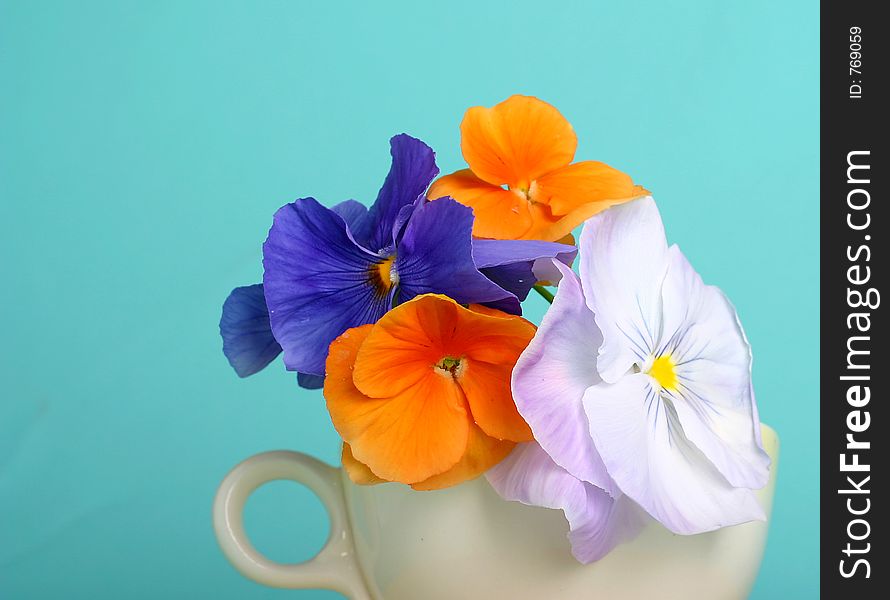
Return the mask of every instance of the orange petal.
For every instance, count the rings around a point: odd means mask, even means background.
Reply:
[[[364,464],[358,461],[354,456],[349,445],[344,442],[342,446],[341,459],[342,466],[352,481],[359,485],[373,485],[385,482],[386,481],[378,477]]]
[[[512,442],[497,440],[486,435],[479,427],[471,426],[466,451],[458,463],[448,471],[412,485],[415,490],[431,490],[444,488],[456,485],[477,477],[504,459],[516,445]]]
[[[515,362],[507,364],[494,364],[468,359],[466,368],[457,379],[469,403],[472,416],[476,423],[487,435],[502,440],[509,440],[514,442],[533,441],[533,436],[531,430],[516,408],[511,391],[511,374]]]
[[[482,315],[504,319],[522,319],[519,316],[510,314],[494,308],[479,304],[470,304],[468,307],[471,311]]]
[[[553,215],[559,217],[564,216],[585,205],[601,202],[602,208],[648,194],[642,187],[635,186],[630,176],[601,162],[593,161],[584,161],[569,165],[541,176],[529,192],[532,201],[547,204],[550,208]]]
[[[576,241],[575,236],[571,233],[569,233],[564,236],[555,242],[573,246],[576,245]]]
[[[388,312],[378,321],[359,351],[354,366],[353,379],[356,386],[364,395],[376,398],[389,397],[413,388],[427,375],[433,372],[434,365],[447,354],[442,340],[456,325],[458,305],[452,300],[443,296],[427,295],[415,298]]]
[[[632,197],[619,200],[610,200],[590,202],[579,206],[565,215],[554,215],[549,206],[543,203],[531,203],[530,210],[533,221],[532,226],[520,239],[532,239],[550,241],[556,240],[566,235],[589,218],[613,205],[644,196],[649,195],[648,191],[639,186],[635,186]]]
[[[519,239],[528,231],[532,224],[528,201],[523,196],[488,183],[478,178],[468,168],[442,177],[434,182],[429,190],[428,197],[434,199],[449,196],[473,209],[475,218],[473,228],[473,234],[478,237],[501,239]]]
[[[490,437],[517,442],[533,440],[531,430],[516,409],[511,390],[511,374],[516,362],[535,334],[535,326],[523,318],[479,305],[471,305],[468,314],[463,314],[454,333],[466,362],[456,378],[468,400],[473,419]]]
[[[353,381],[353,370],[359,350],[376,326],[366,325],[348,331],[332,342],[326,364],[324,394],[332,421],[339,434],[350,446],[355,459],[366,465],[380,478],[409,484],[421,481],[452,468],[461,458],[466,448],[469,426],[469,417],[462,391],[452,378],[441,375],[428,366],[415,384],[390,398],[369,398],[358,390]],[[405,371],[418,367],[402,365]]]
[[[573,159],[577,144],[577,139],[571,126],[555,107],[534,97],[515,95],[491,108],[473,107],[467,110],[461,124],[461,146],[463,155],[470,168],[479,178],[497,186],[506,184],[513,188],[528,188],[530,183],[546,173],[569,164]]]
[[[521,317],[479,305],[471,305],[470,310],[464,309],[465,313],[453,333],[454,344],[459,347],[462,354],[475,361],[481,361],[494,364],[514,365],[535,334],[536,328],[533,324]]]

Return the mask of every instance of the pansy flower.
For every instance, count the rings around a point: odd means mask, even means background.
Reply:
[[[556,243],[474,240],[472,236],[473,211],[449,198],[431,204],[423,194],[438,172],[432,150],[421,141],[403,134],[391,139],[392,166],[375,203],[368,209],[352,199],[328,209],[312,198],[302,198],[278,210],[263,249],[264,285],[236,289],[225,303],[221,327],[226,355],[240,376],[250,375],[268,364],[283,349],[286,368],[299,372],[299,382],[305,387],[321,387],[329,343],[349,328],[375,322],[392,307],[423,293],[444,293],[461,304],[480,303],[512,313],[521,313],[520,304],[537,280],[533,269],[538,260],[555,256],[568,263],[574,256],[574,247]]]
[[[481,306],[464,307],[442,295],[422,295],[388,312],[376,324],[350,329],[331,344],[323,393],[334,425],[344,440],[344,465],[354,481],[361,483],[393,481],[409,484],[418,489],[435,489],[454,485],[477,476],[504,458],[517,443],[533,439],[529,428],[517,411],[510,390],[510,375],[518,357],[534,335],[535,326],[520,317]]]
[[[629,176],[603,163],[594,161],[573,162],[577,145],[576,135],[568,121],[551,105],[534,97],[515,95],[491,108],[477,106],[467,110],[461,124],[461,150],[469,167],[438,179],[430,189],[429,198],[450,197],[475,209],[474,234],[482,238],[560,240],[589,217],[614,204],[646,195],[646,190],[634,184]]]
[[[536,443],[516,449],[518,454],[489,473],[491,483],[505,498],[564,509],[570,521],[574,554],[582,560],[596,560],[640,525],[627,517],[635,504],[676,534],[696,534],[765,517],[752,491],[767,483],[769,461],[760,444],[758,418],[751,383],[751,352],[734,309],[719,289],[704,284],[677,246],[668,247],[658,210],[650,197],[605,210],[585,223],[580,242],[580,279],[565,266],[554,303],[514,371],[512,385],[517,407],[534,432]],[[563,487],[540,483],[557,477]]]

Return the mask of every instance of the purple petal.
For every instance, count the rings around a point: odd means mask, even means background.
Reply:
[[[264,282],[266,300],[270,310],[272,331],[284,350],[285,363],[288,369],[317,376],[324,375],[324,365],[330,343],[347,329],[378,320],[392,304],[392,290],[387,294],[381,294],[371,281],[370,273],[382,259],[355,243],[343,219],[333,211],[322,206],[312,198],[305,198],[284,206],[276,212],[273,224],[263,248]]]
[[[610,474],[622,491],[670,530],[679,534],[695,534],[754,520],[765,520],[765,514],[750,489],[733,487],[701,452],[686,438],[672,403],[661,397],[652,386],[648,374],[625,375],[617,384],[601,384],[588,388],[584,398],[584,404],[594,442]]]
[[[346,223],[353,235],[353,239],[362,245],[363,241],[356,235],[362,226],[362,222],[366,219],[368,211],[367,207],[355,200],[350,199],[342,202],[331,207],[331,210],[341,216]]]
[[[473,240],[473,253],[477,267],[482,268],[494,267],[519,262],[531,262],[544,258],[558,258],[566,264],[570,263],[577,253],[577,249],[573,246],[554,242],[545,242],[533,240],[499,240],[477,238]]]
[[[563,510],[570,527],[569,539],[571,543],[573,555],[582,563],[593,562],[603,557],[617,545],[637,535],[645,521],[642,512],[624,495],[616,500],[597,487],[579,480],[554,463],[543,449],[533,441],[518,445],[509,456],[486,473],[486,477],[496,491],[507,500],[521,502],[528,505]]]
[[[550,258],[557,258],[565,264],[571,264],[577,253],[577,249],[573,246],[556,243],[527,240],[503,240],[473,239],[473,255],[477,268],[491,280],[518,297],[523,302],[532,288],[539,280],[536,268],[542,263],[550,264]]]
[[[313,375],[304,373],[298,373],[297,375],[298,385],[303,388],[313,390],[322,388],[324,384],[324,376]]]
[[[272,333],[269,315],[266,305],[262,283],[234,289],[225,301],[219,326],[223,342],[223,351],[230,364],[240,377],[246,377],[263,369],[281,353],[281,348]]]
[[[396,252],[394,267],[399,279],[399,302],[405,302],[418,295],[426,293],[438,293],[447,295],[462,304],[476,303],[487,304],[514,314],[521,312],[518,299],[510,292],[501,288],[479,272],[474,263],[472,251],[472,234],[473,214],[471,209],[449,198],[419,204],[405,227],[404,234]]]
[[[586,413],[582,403],[585,390],[601,381],[596,369],[596,350],[602,342],[602,336],[593,316],[586,304],[578,277],[569,268],[558,261],[553,261],[563,274],[554,302],[544,317],[535,336],[520,357],[513,372],[512,388],[517,408],[531,428],[535,438],[554,461],[573,475],[613,494],[619,493],[591,439]]]
[[[407,224],[417,209],[428,201],[422,195],[412,204],[403,206],[400,210],[396,218],[395,224],[393,228],[393,236],[396,246],[400,244]]]
[[[394,230],[400,210],[407,205],[413,204],[426,190],[439,171],[435,163],[435,155],[432,149],[423,142],[406,134],[395,135],[390,141],[392,160],[391,168],[374,204],[370,209],[362,227],[356,231],[356,239],[367,240],[365,245],[375,252],[394,245]]]
[[[489,268],[479,268],[479,271],[494,283],[503,289],[509,290],[520,302],[525,300],[533,286],[538,282],[531,267],[532,263],[517,262]]]

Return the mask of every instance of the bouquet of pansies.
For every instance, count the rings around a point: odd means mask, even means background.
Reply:
[[[574,161],[577,142],[573,128],[554,107],[534,97],[514,96],[491,108],[470,107],[461,124],[461,151],[470,167],[439,178],[432,148],[405,133],[391,139],[392,166],[373,206],[349,200],[328,208],[309,196],[279,208],[263,247],[263,283],[234,289],[224,304],[220,327],[227,359],[242,378],[259,371],[279,355],[304,388],[322,388],[332,422],[343,439],[342,463],[356,484],[398,482],[423,491],[453,486],[483,474],[504,499],[565,511],[573,555],[584,564],[599,559],[654,518],[676,534],[694,534],[765,517],[752,491],[767,484],[769,459],[763,450],[751,379],[751,352],[734,308],[718,288],[705,285],[677,246],[668,246],[658,209],[649,193],[627,175],[598,161]],[[533,289],[553,303],[539,327],[522,318],[521,304]],[[583,223],[577,248],[571,231]]]

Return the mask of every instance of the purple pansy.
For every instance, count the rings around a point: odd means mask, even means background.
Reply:
[[[555,242],[472,240],[473,210],[447,197],[430,202],[423,195],[438,171],[432,150],[421,141],[402,133],[391,140],[392,167],[374,204],[368,209],[352,199],[327,209],[312,198],[299,199],[278,210],[263,249],[264,278],[261,289],[266,303],[252,302],[253,316],[225,314],[233,306],[246,311],[246,303],[237,301],[250,289],[255,296],[258,285],[235,289],[226,304],[220,326],[227,358],[242,377],[264,368],[276,348],[268,343],[270,336],[283,349],[286,368],[299,372],[299,383],[305,387],[320,387],[329,344],[348,328],[375,322],[390,308],[423,293],[442,293],[462,304],[479,303],[519,315],[521,302],[535,283],[535,262],[555,258],[570,263],[576,248]],[[267,337],[259,337],[254,328],[263,321],[270,326]]]
[[[760,445],[759,422],[751,384],[751,352],[733,307],[717,288],[706,286],[676,246],[668,247],[657,207],[650,197],[610,208],[587,221],[581,234],[580,278],[560,262],[553,265],[563,272],[554,303],[513,371],[512,388],[518,410],[532,428],[535,439],[488,473],[489,481],[504,498],[564,510],[570,524],[573,553],[582,562],[596,560],[639,529],[645,512],[677,534],[694,534],[765,517],[752,491],[767,484],[769,459]]]

